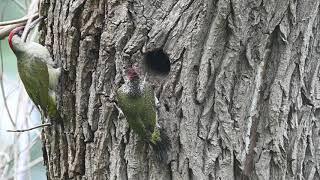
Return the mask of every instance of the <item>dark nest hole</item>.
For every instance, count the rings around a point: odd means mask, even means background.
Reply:
[[[167,75],[170,71],[170,61],[168,56],[162,51],[164,50],[157,50],[155,51],[147,52],[144,59],[145,59],[145,64],[148,71],[151,72],[162,75]]]

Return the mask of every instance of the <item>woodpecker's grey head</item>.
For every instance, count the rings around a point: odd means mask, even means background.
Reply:
[[[24,29],[24,26],[19,26],[21,27],[18,27],[12,30],[9,35],[8,39],[10,48],[11,48],[14,53],[15,51],[15,53],[23,50],[24,44],[22,41],[21,37]]]

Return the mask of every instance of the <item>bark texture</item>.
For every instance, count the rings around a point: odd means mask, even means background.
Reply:
[[[320,54],[320,13],[318,0],[281,0],[275,1],[247,0],[43,0],[41,12],[46,18],[42,26],[43,43],[49,48],[55,60],[65,70],[60,82],[59,105],[64,121],[44,130],[44,157],[49,179],[138,179],[180,180],[249,179],[258,180],[295,179],[320,180],[320,86],[319,62]],[[145,52],[162,49],[170,57],[171,69],[167,76],[152,72],[147,68],[149,81],[155,85],[160,102],[159,122],[166,130],[172,145],[167,164],[160,164],[152,158],[150,147],[145,145],[141,149],[139,138],[131,132],[125,119],[117,117],[117,112],[105,96],[111,94],[117,86],[121,85],[124,68],[136,62],[143,65]]]

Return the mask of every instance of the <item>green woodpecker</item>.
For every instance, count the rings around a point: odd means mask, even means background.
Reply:
[[[118,104],[125,116],[131,129],[143,140],[150,144],[154,151],[157,159],[161,161],[166,161],[167,157],[167,151],[170,147],[169,138],[165,134],[163,130],[159,126],[157,122],[156,99],[154,92],[151,86],[146,83],[145,79],[141,81],[138,72],[136,68],[128,68],[126,74],[125,83],[117,90],[116,95]]]
[[[58,79],[60,75],[60,68],[53,68],[53,62],[50,54],[46,47],[34,42],[24,42],[21,37],[24,27],[17,27],[10,32],[8,40],[10,47],[16,56],[17,58],[17,64],[19,75],[23,83],[27,93],[36,106],[39,110],[41,109],[43,114],[47,119],[48,115],[51,118],[60,118],[59,114],[57,110],[55,96],[55,88],[57,87]]]

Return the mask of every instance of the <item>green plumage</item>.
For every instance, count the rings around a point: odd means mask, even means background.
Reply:
[[[23,83],[27,93],[36,106],[41,109],[46,117],[55,118],[59,118],[60,116],[57,110],[56,105],[54,89],[56,87],[60,73],[60,70],[52,67],[53,63],[50,54],[47,49],[43,46],[37,43],[31,42],[26,43],[22,41],[20,37],[14,36],[12,39],[12,47],[15,54],[17,58],[17,64],[19,75]]]
[[[33,58],[32,60],[26,61],[18,61],[18,70],[20,77],[29,96],[36,106],[41,108],[45,114],[45,116],[47,116],[48,108],[48,93],[49,79],[48,70],[46,64],[41,61],[41,60],[37,58]]]
[[[133,131],[138,134],[141,138],[145,139],[150,137],[153,132],[156,125],[156,113],[154,96],[153,91],[149,86],[146,86],[143,93],[141,95],[133,96],[129,96],[131,95],[127,93],[126,94],[124,89],[125,87],[124,85],[123,88],[120,88],[117,93],[118,103],[120,107],[125,115],[128,122]]]
[[[157,114],[155,100],[154,92],[151,86],[144,82],[140,83],[140,79],[136,78],[135,79],[128,81],[117,90],[117,100],[119,106],[123,112],[131,129],[143,140],[150,144],[155,152],[158,160],[163,161],[167,160],[167,151],[170,146],[169,139],[162,130],[157,127]]]

